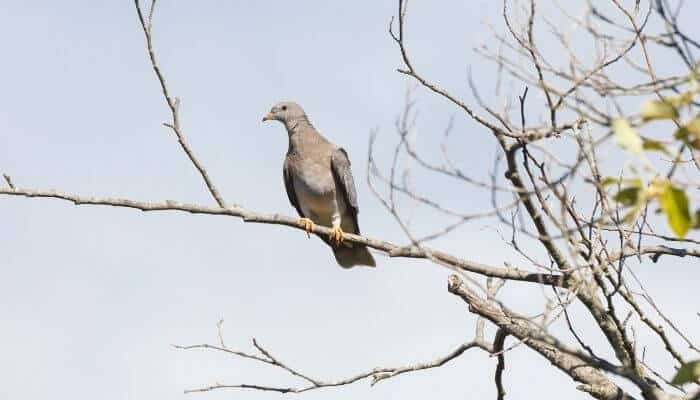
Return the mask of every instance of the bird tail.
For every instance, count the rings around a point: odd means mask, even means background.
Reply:
[[[338,247],[333,247],[333,253],[338,264],[344,268],[351,268],[355,266],[360,265],[371,267],[376,267],[376,262],[366,246],[355,244],[350,245],[352,246],[342,245]]]

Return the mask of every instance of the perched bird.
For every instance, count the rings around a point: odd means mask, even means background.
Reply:
[[[359,234],[357,197],[348,156],[345,150],[336,146],[320,134],[311,123],[301,106],[293,102],[280,102],[272,107],[269,113],[263,117],[263,121],[276,120],[284,124],[288,133],[289,145],[283,167],[284,182],[289,200],[300,216],[300,224],[304,225],[308,233],[313,229],[314,223],[332,227],[329,238],[322,238],[332,249],[337,263],[346,269],[357,265],[376,266],[375,260],[365,246],[344,241],[344,232]]]

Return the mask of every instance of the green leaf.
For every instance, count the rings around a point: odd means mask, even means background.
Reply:
[[[686,126],[681,126],[674,134],[674,138],[684,141],[686,141],[689,137],[691,133],[690,132]]]
[[[624,179],[623,182],[626,182],[632,185],[621,190],[614,196],[614,200],[623,204],[624,206],[631,207],[623,216],[623,221],[627,223],[633,223],[642,208],[647,201],[647,195],[641,179],[639,178],[632,179]]]
[[[612,185],[625,184],[629,187],[643,188],[644,184],[641,178],[622,178],[607,176],[602,179],[600,183],[603,187]]]
[[[675,96],[670,96],[665,98],[665,101],[675,106],[680,106],[688,104],[692,102],[695,95],[698,91],[692,89],[685,92]]]
[[[669,224],[674,233],[679,237],[684,237],[691,226],[692,222],[689,210],[688,199],[684,191],[681,189],[675,187],[669,183],[665,188],[659,199],[661,204],[662,209],[665,213]]]
[[[679,115],[677,110],[670,102],[657,100],[650,100],[645,103],[642,107],[641,113],[642,117],[645,122],[647,121],[661,119],[671,119],[678,118]]]
[[[683,126],[679,130],[676,134],[679,135],[679,139],[683,140],[691,146],[697,149],[700,149],[700,116],[699,116],[692,119]]]
[[[695,210],[694,219],[693,229],[700,229],[700,209]]]
[[[643,142],[635,129],[631,127],[627,120],[623,118],[617,118],[613,120],[612,126],[616,141],[621,147],[635,154],[641,153],[643,149]]]
[[[625,223],[632,224],[635,220],[637,215],[641,209],[642,208],[641,204],[637,204],[632,208],[624,215],[623,216],[623,220]]]
[[[617,184],[620,182],[620,179],[618,178],[607,176],[609,177],[604,177],[601,181],[601,185],[605,187],[610,185]]]
[[[667,102],[675,106],[683,106],[692,103],[694,96],[700,92],[700,87],[698,84],[698,82],[694,71],[687,81],[690,83],[690,88],[686,91],[680,94],[673,96],[669,96],[664,99]]]
[[[661,152],[665,154],[669,154],[668,150],[665,147],[662,142],[656,140],[643,137],[642,136],[643,148],[644,150],[651,151],[657,151]]]
[[[673,137],[677,139],[696,149],[700,149],[700,134],[695,134],[690,131],[686,126],[681,126],[675,133]]]
[[[614,195],[614,200],[626,206],[632,206],[636,204],[640,201],[640,196],[641,188],[637,187],[629,187],[619,191],[618,193]]]
[[[699,116],[692,119],[686,124],[686,128],[692,133],[696,134],[700,134],[700,116]]]
[[[642,188],[644,185],[644,183],[641,178],[629,178],[627,179],[623,179],[622,183],[627,183],[632,187]]]
[[[695,360],[682,365],[672,380],[671,383],[675,385],[680,385],[694,381],[700,377],[700,360]]]

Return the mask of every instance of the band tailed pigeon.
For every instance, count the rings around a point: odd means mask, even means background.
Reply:
[[[358,265],[375,266],[376,262],[366,247],[342,240],[344,232],[359,234],[357,197],[348,156],[345,150],[334,145],[321,135],[310,122],[303,109],[295,102],[280,102],[272,107],[271,111],[264,117],[262,121],[277,120],[284,124],[288,133],[289,145],[283,168],[284,182],[289,200],[300,216],[300,224],[304,224],[307,232],[311,232],[314,223],[333,227],[329,238],[322,238],[332,249],[337,262],[343,267],[348,268]]]

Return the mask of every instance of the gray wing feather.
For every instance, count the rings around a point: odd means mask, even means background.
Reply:
[[[348,156],[345,150],[340,147],[332,152],[331,157],[331,167],[336,184],[343,196],[356,228],[358,234],[360,233],[357,215],[359,211],[355,186],[351,170],[351,164]]]
[[[287,157],[283,165],[283,174],[284,182],[288,198],[290,202],[297,211],[300,217],[305,217],[299,204],[296,194],[293,181],[293,177],[289,168],[288,163],[289,159]]]

